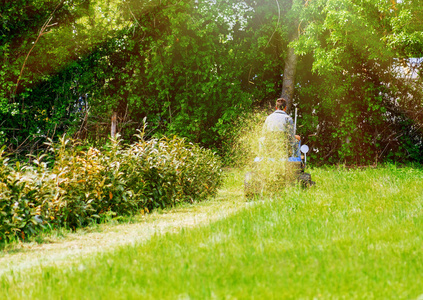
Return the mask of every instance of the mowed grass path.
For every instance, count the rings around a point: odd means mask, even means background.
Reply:
[[[423,292],[423,169],[389,167],[361,170],[327,169],[315,169],[311,172],[318,185],[308,190],[292,187],[276,197],[251,202],[236,213],[224,219],[201,226],[155,236],[147,242],[134,246],[129,246],[81,260],[66,267],[54,266],[11,274],[0,278],[0,299],[289,299],[310,298],[327,299],[417,299]],[[232,171],[226,184],[226,191],[242,189],[242,172]]]

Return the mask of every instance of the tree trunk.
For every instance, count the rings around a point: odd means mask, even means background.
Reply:
[[[293,48],[288,46],[288,51],[287,56],[285,62],[285,66],[283,76],[283,85],[282,90],[281,97],[287,99],[287,112],[289,113],[291,109],[292,105],[295,86],[295,80],[296,70],[298,58]],[[291,42],[298,38],[298,34],[296,33],[292,36]]]
[[[115,138],[116,134],[117,122],[117,112],[113,112],[111,119],[111,137],[114,138]]]

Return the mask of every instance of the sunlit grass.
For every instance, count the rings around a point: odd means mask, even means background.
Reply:
[[[0,279],[0,295],[6,295],[8,299],[85,299],[89,298],[96,299],[226,299],[337,298],[414,299],[423,293],[423,249],[422,244],[423,226],[423,171],[419,169],[388,167],[377,169],[353,170],[322,168],[312,170],[313,180],[317,181],[317,186],[307,190],[292,186],[279,196],[248,203],[237,213],[222,220],[207,225],[156,236],[146,243],[123,248],[87,259],[83,259],[69,267],[45,267],[28,272],[15,273]],[[230,201],[239,195],[242,184],[242,172],[234,171],[229,174],[219,197],[225,197]]]

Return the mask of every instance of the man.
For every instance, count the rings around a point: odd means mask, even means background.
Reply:
[[[295,164],[299,163],[300,169],[296,168],[294,164],[290,169],[297,180],[301,183],[303,187],[309,187],[315,184],[315,182],[311,180],[311,175],[304,172],[304,165],[295,158],[300,158],[300,151],[298,143],[301,139],[299,135],[295,135],[294,130],[294,126],[292,118],[286,113],[287,106],[286,108],[287,101],[283,98],[276,99],[276,110],[270,115],[266,119],[264,127],[267,138],[263,137],[262,142],[267,153],[270,153],[270,157],[274,158],[284,154],[288,150],[289,161]],[[294,160],[290,160],[291,156]],[[263,143],[266,139],[268,140],[264,143]]]
[[[296,142],[301,140],[300,136],[294,134],[294,126],[292,118],[286,113],[287,105],[287,101],[283,98],[278,98],[276,101],[276,110],[265,119],[264,129],[268,132],[285,132],[288,139],[293,149],[295,149]]]
[[[283,98],[278,98],[276,101],[276,111],[267,117],[265,123],[265,128],[269,131],[282,131],[287,132],[288,136],[299,141],[301,139],[299,135],[294,135],[294,126],[292,118],[286,113],[287,105],[287,101]]]

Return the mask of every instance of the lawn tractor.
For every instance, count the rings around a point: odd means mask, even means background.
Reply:
[[[291,151],[281,151],[280,143],[273,137],[277,136],[273,133],[274,136],[269,139],[275,141],[273,145],[264,145],[263,138],[260,142],[260,148],[267,148],[271,151],[260,151],[258,156],[254,159],[252,170],[246,173],[244,180],[244,189],[246,198],[251,199],[267,190],[273,192],[279,189],[296,182],[300,184],[304,188],[312,187],[315,183],[311,178],[310,174],[305,172],[307,161],[307,154],[309,151],[309,147],[298,142],[291,146]],[[294,133],[296,128],[296,114],[295,112]],[[281,153],[291,153],[284,155]]]

